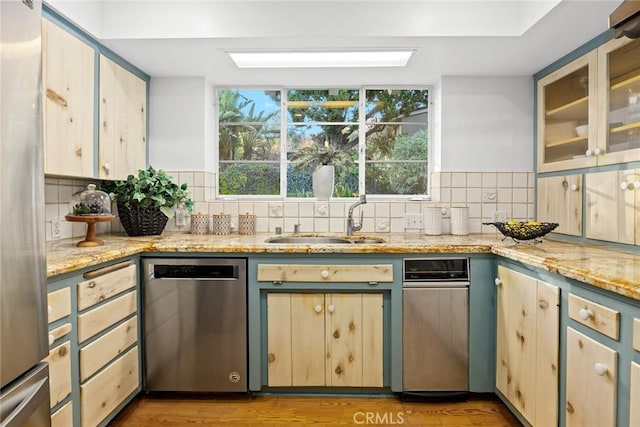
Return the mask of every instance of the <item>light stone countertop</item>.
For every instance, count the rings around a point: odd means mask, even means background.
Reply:
[[[210,235],[194,235],[183,232],[165,232],[161,236],[129,237],[125,235],[105,235],[100,237],[105,241],[104,246],[92,248],[79,248],[75,246],[78,238],[47,242],[47,276],[51,277],[141,253],[262,253],[365,254],[395,254],[464,253],[468,254],[491,253],[579,281],[640,301],[640,251],[622,250],[608,246],[569,243],[545,237],[542,243],[535,244],[528,242],[516,243],[509,239],[502,240],[501,234],[474,234],[467,236],[455,236],[451,235],[431,236],[416,233],[366,234],[367,239],[374,237],[384,239],[386,243],[366,244],[282,244],[264,243],[275,234],[261,234],[246,236],[234,234],[224,236]],[[328,236],[345,237],[334,234],[320,234]],[[363,237],[357,233],[353,238]],[[312,234],[300,234],[307,237]]]

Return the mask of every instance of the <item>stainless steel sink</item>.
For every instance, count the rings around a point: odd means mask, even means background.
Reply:
[[[351,244],[355,243],[360,244],[377,244],[386,242],[382,239],[368,239],[364,238],[360,239],[357,238],[351,239],[336,237],[314,236],[281,236],[277,237],[272,237],[265,240],[266,243],[283,244]]]

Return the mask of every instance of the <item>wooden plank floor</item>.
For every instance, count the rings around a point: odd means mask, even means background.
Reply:
[[[312,397],[266,396],[262,395],[255,397],[161,397],[149,396],[139,397],[128,405],[109,426],[115,427],[196,426],[251,426],[266,425],[275,426],[312,425],[316,427],[342,425],[393,425],[416,426],[522,426],[497,398],[471,398],[465,402],[429,403],[404,402],[392,397],[350,397],[334,396]]]

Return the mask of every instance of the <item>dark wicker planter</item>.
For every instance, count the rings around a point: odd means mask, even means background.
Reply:
[[[160,235],[163,231],[168,220],[167,216],[163,214],[159,208],[155,207],[150,207],[130,206],[128,208],[121,203],[117,203],[118,215],[124,229],[129,236]]]

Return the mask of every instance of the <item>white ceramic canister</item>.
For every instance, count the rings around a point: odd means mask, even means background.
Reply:
[[[442,235],[442,207],[425,207],[423,215],[423,222],[424,234],[429,235]]]
[[[451,225],[451,235],[469,235],[469,207],[450,207]]]
[[[212,224],[212,233],[218,235],[227,235],[231,233],[231,215],[229,214],[219,213],[221,214],[214,214]]]
[[[208,214],[199,213],[191,214],[191,233],[193,234],[202,235],[207,234],[208,230],[209,223],[209,219]]]
[[[238,229],[239,234],[244,235],[251,235],[255,234],[255,228],[256,216],[252,214],[247,213],[243,214],[239,214]]]

